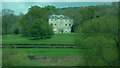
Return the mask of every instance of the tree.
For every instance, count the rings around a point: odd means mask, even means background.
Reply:
[[[119,51],[120,49],[118,43],[118,20],[116,16],[102,16],[104,17],[94,18],[91,20],[89,20],[85,22],[77,29],[78,33],[77,42],[76,42],[79,48],[90,49],[92,49],[95,57],[91,57],[93,58],[100,59],[103,61],[98,61],[98,62],[104,63],[109,66],[113,66],[114,64],[119,65],[116,61],[118,60],[119,62],[119,59],[120,55],[119,57],[120,51]],[[89,65],[89,60],[91,64],[90,65],[103,65],[98,63],[97,62],[97,61],[93,61],[96,59],[94,59],[88,58],[91,56],[88,56],[87,63]],[[96,64],[94,63],[96,62]]]
[[[46,21],[47,21],[48,17],[48,11],[43,8],[40,7],[35,5],[36,6],[32,6],[32,7],[28,9],[28,13],[26,14],[29,21],[32,22],[33,21],[37,18],[41,18]]]
[[[14,30],[14,32],[17,36],[19,33],[19,29],[18,28]]]
[[[7,9],[3,9],[2,12],[2,34],[7,34],[10,33],[8,34],[12,33],[11,29],[12,30],[11,28],[14,23],[16,23],[17,19],[17,17],[14,13],[14,11]]]
[[[48,11],[44,8],[42,8],[38,6],[31,6],[33,7],[29,8],[28,13],[25,15],[23,17],[21,21],[22,30],[24,31],[22,31],[24,35],[32,37],[35,37],[39,39],[40,38],[44,38],[49,37],[53,35],[53,32],[51,27],[48,23],[47,21],[48,17]]]
[[[47,13],[50,15],[51,15],[56,13],[57,11],[56,7],[54,6],[49,5],[42,8],[44,9],[49,12]]]
[[[74,23],[72,28],[72,32],[75,32],[75,30],[79,23],[80,24],[81,23],[81,19],[80,15],[81,15],[79,11],[77,10],[79,9],[73,8],[67,8],[65,9],[60,13],[66,16],[68,16],[68,17],[73,19],[73,23]]]
[[[35,20],[33,25],[32,26],[29,30],[29,33],[31,37],[33,37],[42,38],[42,39],[53,35],[53,32],[51,28],[48,27],[50,27],[48,23],[47,23],[43,20],[38,18],[38,19]]]
[[[0,35],[2,35],[2,21],[0,21]]]
[[[36,23],[34,23],[37,18],[38,20],[38,18],[42,20],[44,20],[44,22],[47,22],[48,17],[48,13],[47,10],[44,9],[38,6],[31,6],[33,7],[29,8],[28,13],[24,15],[21,21],[22,33],[27,36],[29,36],[29,32],[31,28],[32,27],[34,27],[32,26]],[[32,31],[32,30],[31,29],[31,31]]]

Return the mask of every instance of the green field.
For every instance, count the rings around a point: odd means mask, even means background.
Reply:
[[[23,52],[29,56],[39,57],[43,57],[44,58],[40,59],[29,60],[29,63],[23,64],[26,66],[77,66],[82,65],[84,61],[83,57],[86,56],[91,55],[94,53],[90,50],[86,50],[74,48],[12,48],[14,49],[9,49],[11,50],[15,50],[15,53],[17,50],[19,54],[20,53]],[[71,33],[73,34],[57,34],[53,35],[53,37],[52,38],[44,39],[34,40],[30,40],[30,38],[28,37],[24,37],[21,35],[4,35],[2,40],[3,42],[3,44],[31,44],[33,45],[28,45],[26,46],[34,46],[34,44],[74,44],[75,38],[75,34]],[[5,54],[3,50],[3,53],[7,56],[6,52]],[[3,48],[4,51],[7,48]],[[25,46],[27,45],[22,45],[24,46],[27,47]],[[15,45],[18,46],[20,45]],[[17,56],[16,58],[18,58]],[[47,59],[44,59],[45,58]]]
[[[75,34],[73,33],[69,34],[56,34],[51,37],[53,38],[44,39],[34,40],[30,40],[30,38],[28,37],[24,37],[21,35],[3,35],[2,38],[3,36],[2,43],[5,44],[74,44],[74,40]]]

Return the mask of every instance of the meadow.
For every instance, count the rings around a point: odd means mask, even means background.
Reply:
[[[86,50],[74,48],[13,48],[11,49],[8,47],[9,50],[7,51],[6,48],[3,48],[3,53],[6,55],[4,56],[9,56],[8,54],[13,53],[11,52],[15,52],[17,53],[18,51],[19,56],[16,55],[18,54],[16,54],[13,56],[17,56],[16,59],[12,58],[15,62],[16,61],[21,59],[23,60],[22,58],[17,58],[20,56],[22,56],[27,55],[29,59],[29,61],[23,64],[20,64],[21,67],[21,65],[28,66],[77,66],[81,65],[79,64],[80,62],[83,63],[83,60],[81,56],[83,56],[92,55],[92,51],[90,50]],[[74,43],[75,37],[75,33],[70,33],[72,34],[57,34],[53,35],[53,37],[52,38],[44,39],[34,40],[30,40],[30,37],[25,37],[21,35],[5,35],[1,36],[3,37],[2,43],[4,47],[4,44],[8,44],[6,45],[12,44],[16,46],[20,46],[15,44],[22,44],[22,46],[27,47],[25,46],[29,46],[33,47],[32,46],[36,47],[38,46],[33,44],[37,44],[62,44],[67,45],[71,44],[69,45],[76,44]],[[34,59],[29,58],[31,57],[34,57]],[[5,52],[9,52],[7,55]],[[23,52],[23,54],[20,54],[21,53]],[[81,58],[79,61],[80,56]],[[27,61],[28,60],[24,59],[25,60]],[[24,45],[27,44],[29,45]],[[7,59],[10,60],[12,59]],[[17,65],[16,63],[15,65]]]

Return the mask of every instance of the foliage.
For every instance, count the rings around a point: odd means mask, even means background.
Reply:
[[[118,16],[118,11],[114,11],[114,10],[118,10],[118,3],[114,2],[110,5],[102,5],[94,6],[78,7],[73,7],[61,8],[57,8],[54,6],[49,5],[44,7],[40,7],[36,5],[34,6],[30,6],[32,7],[28,9],[28,13],[24,15],[25,14],[20,13],[19,15],[15,15],[13,10],[7,9],[3,9],[2,12],[2,24],[3,22],[2,27],[3,25],[2,30],[3,34],[14,34],[14,29],[15,31],[16,27],[19,29],[21,34],[25,34],[28,33],[29,29],[33,23],[34,20],[38,18],[42,19],[46,22],[48,22],[48,19],[50,15],[55,14],[62,14],[67,16],[73,19],[74,21],[73,27],[72,28],[72,32],[77,32],[75,31],[77,26],[78,28],[80,24],[81,26],[85,21],[90,20],[94,18],[97,18],[105,15],[109,15]]]
[[[19,29],[18,28],[14,30],[14,32],[17,36],[19,33]]]
[[[86,61],[86,65],[90,66],[94,65],[95,66],[101,65],[100,66],[102,65],[103,66],[109,65],[108,66],[114,65],[113,61],[114,62],[116,62],[114,61],[119,62],[115,60],[118,60],[119,55],[119,51],[117,45],[118,47],[118,37],[117,39],[118,35],[118,25],[117,27],[118,23],[117,18],[116,16],[103,16],[98,18],[94,18],[91,20],[89,20],[85,22],[78,28],[77,27],[78,33],[77,37],[78,35],[77,39],[78,38],[77,40],[76,38],[76,44],[77,44],[79,48],[90,49],[92,49],[95,55],[93,57],[89,56],[88,56],[87,60],[85,57]],[[95,61],[94,62],[95,58],[97,59],[101,59],[102,60]],[[82,39],[79,39],[80,37]]]
[[[47,21],[48,13],[45,9],[44,9],[38,6],[31,6],[33,7],[29,8],[28,13],[22,18],[21,23],[22,28],[23,32],[23,34],[26,34],[24,35],[34,37],[41,38],[39,37],[44,38],[47,36],[49,37],[53,35],[53,32],[51,26],[50,27]]]
[[[51,15],[56,13],[57,11],[57,10],[55,6],[47,5],[49,6],[46,6],[42,9],[46,9],[44,10],[48,11],[48,14]]]
[[[14,49],[5,48],[4,50],[3,48],[3,56],[2,60],[3,64],[3,68],[5,66],[22,66],[27,63],[29,62],[29,60],[26,53],[20,50]]]
[[[2,33],[2,16],[0,14],[0,36]]]
[[[82,25],[85,21],[90,20],[94,19],[92,18],[98,18],[106,15],[110,16],[108,15],[117,16],[118,15],[118,11],[114,11],[114,10],[118,10],[118,3],[112,3],[112,5],[106,5],[92,6],[82,7],[68,8],[62,8],[64,9],[60,10],[60,14],[63,14],[73,19],[74,21],[73,29],[71,30],[74,32],[78,32],[74,30],[76,30],[76,27],[79,27],[79,25]]]
[[[29,31],[30,35],[30,36],[35,37],[45,38],[46,37],[52,36],[53,34],[52,28],[50,28],[49,24],[40,19],[36,19],[34,22],[34,23],[30,29]]]
[[[7,9],[3,9],[2,12],[2,27],[3,25],[2,30],[2,34],[11,34],[12,33],[11,29],[12,30],[11,28],[13,24],[17,22],[17,17],[14,13],[14,11]]]

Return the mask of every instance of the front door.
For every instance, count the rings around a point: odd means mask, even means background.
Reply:
[[[60,33],[63,33],[63,29],[60,29]]]

